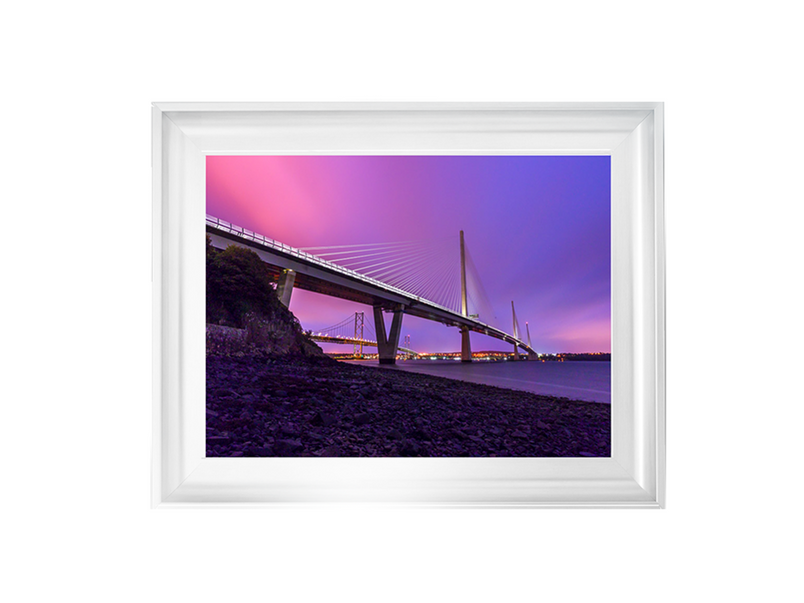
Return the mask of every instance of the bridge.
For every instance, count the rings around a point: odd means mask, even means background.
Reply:
[[[472,362],[469,332],[476,332],[510,343],[517,359],[519,347],[527,352],[530,359],[538,356],[531,346],[520,338],[520,328],[512,300],[513,335],[487,322],[493,314],[478,274],[465,247],[464,232],[460,232],[459,245],[453,245],[451,240],[429,247],[420,242],[401,242],[364,245],[346,245],[298,249],[207,214],[206,231],[214,247],[224,249],[230,245],[236,245],[253,250],[268,267],[277,283],[277,295],[287,308],[294,287],[372,306],[379,359],[380,364],[394,364],[397,355],[403,313],[459,328],[461,335],[461,359],[465,362]],[[386,329],[383,312],[392,314],[390,330]],[[460,280],[452,277],[456,262],[460,271]],[[454,261],[454,248],[458,246],[459,263]]]
[[[309,330],[305,331],[312,340],[320,342],[353,345],[354,357],[363,357],[363,347],[379,347],[376,337],[370,324],[365,322],[365,316],[363,312],[355,312],[354,316],[350,316],[338,323],[324,328],[314,332]],[[409,357],[418,357],[419,353],[409,347],[409,336],[406,336],[405,345],[398,346],[398,351]]]
[[[312,340],[324,343],[334,343],[351,344],[354,348],[354,356],[363,357],[363,347],[378,348],[376,335],[370,323],[365,323],[365,312],[355,312],[354,317],[349,316],[337,324],[315,331],[305,331]],[[406,335],[405,340],[405,345],[401,345],[396,349],[412,359],[420,354],[414,350],[410,349],[410,335]]]

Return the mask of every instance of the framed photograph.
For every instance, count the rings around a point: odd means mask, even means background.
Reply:
[[[154,242],[154,408],[152,505],[159,508],[224,505],[272,506],[347,503],[442,506],[543,507],[663,507],[665,450],[663,152],[662,103],[353,104],[158,103],[153,106]]]

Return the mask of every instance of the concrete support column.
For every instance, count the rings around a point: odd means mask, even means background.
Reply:
[[[470,332],[468,327],[464,326],[461,329],[462,344],[461,349],[461,362],[472,362],[471,348],[470,339]]]
[[[374,312],[375,330],[377,340],[380,364],[395,364],[396,357],[401,330],[402,318],[402,307],[398,307],[393,310],[393,315],[390,333],[386,334],[386,328],[383,316],[382,306],[376,304],[373,308]]]
[[[518,359],[519,361],[519,353],[518,348],[516,343],[513,344],[513,349],[514,355],[513,360],[517,361]]]
[[[289,307],[292,292],[295,281],[296,272],[292,270],[287,269],[282,272],[277,285],[277,294],[281,302],[285,307]]]

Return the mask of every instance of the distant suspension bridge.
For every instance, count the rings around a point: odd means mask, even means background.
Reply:
[[[353,356],[362,358],[364,354],[363,347],[378,347],[376,335],[371,324],[366,322],[364,312],[355,312],[354,316],[349,316],[337,324],[314,331],[305,331],[314,341],[325,343],[353,344]],[[410,335],[406,335],[403,345],[398,346],[398,350],[404,356],[410,358],[418,357],[418,353],[410,348]]]

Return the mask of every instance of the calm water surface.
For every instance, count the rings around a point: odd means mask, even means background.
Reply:
[[[382,366],[383,369],[410,371],[471,382],[527,391],[534,393],[602,403],[611,403],[611,367],[610,362],[599,361],[547,362],[524,361],[516,362],[482,362],[464,363],[447,360],[442,361],[424,360],[399,361],[393,366]],[[352,363],[380,367],[375,359],[374,361],[348,361]]]

